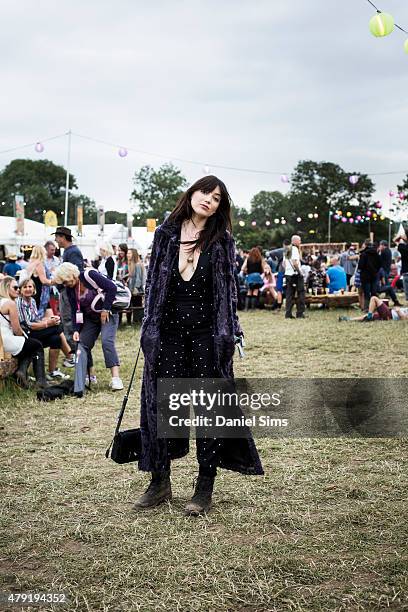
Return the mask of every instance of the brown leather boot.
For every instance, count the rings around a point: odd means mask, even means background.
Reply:
[[[134,504],[133,509],[137,510],[147,508],[154,507],[172,498],[171,484],[170,479],[170,470],[166,471],[158,472],[151,472],[151,481],[146,491]]]
[[[207,514],[211,507],[212,495],[215,478],[214,476],[207,476],[199,475],[196,482],[194,494],[190,502],[185,506],[185,514],[188,516],[197,516]]]

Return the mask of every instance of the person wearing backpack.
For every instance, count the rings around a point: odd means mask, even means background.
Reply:
[[[119,374],[120,363],[116,348],[116,334],[120,317],[113,306],[118,294],[122,289],[114,282],[93,269],[87,269],[80,272],[76,266],[67,262],[62,264],[55,270],[54,277],[55,281],[67,288],[67,292],[70,305],[74,330],[73,339],[78,343],[75,379],[75,393],[80,394],[84,391],[87,372],[93,365],[91,350],[100,334],[106,368],[110,368],[112,376],[110,387],[114,391],[123,389],[123,384]],[[96,382],[95,376],[90,375],[91,382]]]

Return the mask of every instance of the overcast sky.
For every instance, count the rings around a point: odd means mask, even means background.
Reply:
[[[2,61],[0,108],[1,112],[0,151],[69,131],[164,157],[156,157],[131,151],[122,159],[114,148],[72,136],[71,170],[77,179],[79,189],[106,209],[127,210],[134,171],[145,164],[158,165],[179,158],[203,162],[196,165],[174,161],[191,182],[202,175],[204,164],[225,181],[237,206],[248,206],[252,196],[260,190],[287,189],[277,176],[217,169],[215,164],[290,174],[299,159],[336,162],[346,170],[374,173],[404,171],[398,175],[374,177],[380,199],[408,173],[407,126],[408,57],[402,46],[407,36],[397,30],[388,38],[376,39],[368,31],[368,21],[375,12],[366,0],[156,0],[150,3],[138,0],[7,1],[2,3],[0,49]],[[32,147],[0,155],[0,168],[16,157],[45,158],[66,165],[67,137],[45,142],[45,153],[37,154]],[[408,30],[408,4],[399,0],[377,0],[378,7],[393,14],[397,22]]]

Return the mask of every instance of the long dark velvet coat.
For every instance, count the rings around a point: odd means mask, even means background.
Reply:
[[[157,405],[156,401],[157,383],[155,367],[160,347],[160,327],[163,308],[169,288],[172,268],[179,252],[178,242],[180,227],[165,221],[155,232],[146,285],[145,312],[141,333],[141,344],[145,360],[141,396],[141,419],[140,423],[142,447],[139,463],[139,469],[145,471],[159,471],[165,468],[167,455],[171,460],[186,455],[189,449],[189,439],[162,440],[157,438]],[[236,313],[236,287],[234,277],[235,246],[232,236],[227,232],[222,240],[213,244],[211,259],[213,278],[214,317],[213,321],[214,337],[214,352],[217,370],[222,378],[233,378],[233,356],[235,348],[234,336],[242,333]],[[263,470],[252,436],[247,438],[235,439],[224,439],[218,465],[224,468],[240,472],[244,474],[261,475]]]

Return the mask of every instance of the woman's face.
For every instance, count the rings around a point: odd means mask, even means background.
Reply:
[[[126,257],[126,255],[124,251],[120,249],[118,251],[118,257],[122,260],[124,260]]]
[[[33,296],[34,292],[34,286],[32,282],[28,282],[21,288],[20,292],[23,298],[30,298]]]
[[[14,300],[18,297],[19,293],[19,290],[18,283],[14,280],[10,283],[8,292],[11,299]]]
[[[127,255],[127,261],[130,263],[132,259],[132,251],[130,250],[128,250]]]
[[[108,254],[106,250],[101,248],[100,251],[100,255],[103,259],[104,258],[108,256]]]
[[[78,283],[78,278],[73,277],[66,280],[62,283],[65,287],[74,288]]]
[[[221,192],[218,186],[211,192],[206,194],[199,190],[194,192],[191,197],[191,205],[195,214],[198,216],[208,218],[214,214],[218,208],[221,200]]]

